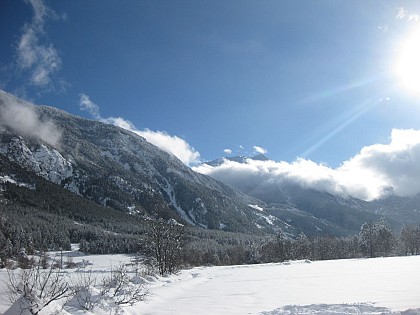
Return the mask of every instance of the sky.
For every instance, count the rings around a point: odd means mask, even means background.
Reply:
[[[270,182],[285,178],[297,180],[305,185],[321,187],[326,191],[355,196],[367,200],[376,198],[390,191],[403,195],[420,192],[420,168],[420,106],[420,7],[419,1],[336,1],[330,0],[236,1],[207,0],[143,1],[92,1],[0,0],[0,88],[33,103],[55,106],[70,113],[116,125],[134,131],[159,147],[174,154],[187,165],[198,171],[232,183],[246,173],[240,166],[226,162],[221,168],[210,168],[198,164],[224,156],[266,154],[271,162],[249,162],[245,171],[253,176],[264,174]]]

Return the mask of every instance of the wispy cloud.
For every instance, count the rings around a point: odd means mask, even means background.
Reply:
[[[226,154],[232,154],[232,150],[227,148],[228,149],[224,149],[223,152]]]
[[[19,69],[29,76],[29,84],[37,87],[50,88],[54,86],[52,78],[62,68],[62,61],[56,48],[46,38],[44,29],[47,19],[58,19],[57,14],[46,5],[43,0],[25,0],[25,2],[32,6],[34,14],[31,23],[26,23],[23,28],[23,32],[16,46],[16,51],[17,57],[16,64]]]
[[[200,153],[192,147],[183,139],[177,136],[171,135],[164,131],[154,131],[147,129],[140,130],[136,128],[134,124],[128,120],[120,117],[111,117],[105,118],[100,116],[100,107],[92,101],[91,101],[89,96],[83,93],[79,94],[80,99],[79,101],[80,109],[89,112],[93,118],[102,122],[114,125],[133,132],[145,138],[149,142],[155,145],[165,151],[172,154],[182,161],[185,164],[189,166],[196,165],[200,162]]]
[[[351,196],[366,200],[371,200],[391,193],[401,196],[406,196],[420,193],[420,130],[409,130],[394,129],[391,134],[391,138],[389,144],[376,144],[365,147],[354,157],[343,163],[340,167],[333,169],[326,165],[317,163],[310,160],[300,158],[291,163],[270,161],[255,161],[250,159],[244,164],[226,160],[222,165],[214,167],[207,165],[203,165],[193,168],[194,170],[230,184],[239,188],[244,188],[243,184],[261,188],[281,185],[288,182],[337,195],[346,196]]]
[[[398,20],[406,20],[412,22],[418,22],[420,19],[420,17],[416,12],[408,10],[407,9],[403,7],[399,7],[398,10],[397,14],[395,18]]]
[[[37,112],[35,106],[29,103],[20,100],[0,90],[0,126],[2,125],[12,129],[17,133],[23,136],[27,136],[36,137],[50,145],[58,147],[61,136],[61,131],[49,120],[42,119]]]
[[[268,151],[266,149],[259,146],[253,146],[253,150],[254,149],[256,153],[262,154],[266,154]]]
[[[387,25],[380,25],[382,26],[378,26],[377,29],[380,30],[385,33],[389,31],[389,29]]]
[[[100,119],[100,109],[98,105],[91,101],[89,96],[83,93],[80,93],[79,96],[80,100],[79,101],[79,105],[81,110],[89,112],[95,119]]]

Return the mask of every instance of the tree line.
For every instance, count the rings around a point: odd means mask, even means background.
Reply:
[[[291,238],[281,232],[275,235],[256,240],[249,240],[244,243],[230,244],[218,244],[212,241],[204,240],[187,244],[184,250],[184,259],[187,264],[196,265],[210,264],[215,265],[246,264],[280,262],[291,260],[300,260],[304,259],[313,260],[347,259],[352,258],[372,257],[402,255],[416,255],[420,253],[420,225],[404,226],[399,234],[394,233],[384,219],[377,222],[367,222],[362,225],[359,234],[346,237],[339,237],[323,235],[309,237],[302,233],[296,238]]]
[[[169,224],[160,220],[142,218],[126,214],[107,207],[103,207],[71,193],[42,179],[37,178],[33,181],[35,189],[29,189],[5,182],[0,200],[0,267],[4,267],[9,259],[25,262],[25,258],[36,251],[69,250],[72,243],[79,243],[83,252],[93,254],[138,253],[156,259],[157,263],[164,261],[166,257],[175,257],[176,264],[182,266],[247,264],[251,263],[278,262],[294,259],[320,260],[397,255],[415,255],[420,253],[420,225],[406,226],[396,235],[384,220],[376,222],[367,222],[361,226],[359,235],[345,237],[335,237],[326,235],[310,236],[302,234],[294,238],[280,232],[276,235],[264,236],[209,230],[193,227],[183,227],[173,222]],[[172,244],[167,235],[177,238],[176,253],[153,249],[153,243],[158,249],[167,243]],[[172,272],[175,268],[165,262],[161,273]]]

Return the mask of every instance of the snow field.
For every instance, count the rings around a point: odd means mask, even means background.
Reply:
[[[374,309],[382,307],[397,312],[409,309],[419,309],[416,314],[420,314],[420,275],[418,268],[420,264],[420,257],[394,257],[389,258],[325,261],[312,262],[298,261],[287,264],[272,264],[202,268],[196,268],[182,272],[178,279],[189,276],[189,280],[185,281],[181,284],[174,282],[158,287],[151,288],[152,295],[146,305],[130,308],[130,314],[258,314],[265,311],[269,314],[282,314],[280,308],[296,305],[301,306],[311,305],[306,311],[302,310],[296,314],[314,314],[321,304],[329,305],[326,309],[337,309],[337,305],[343,306],[338,314],[357,314],[369,309],[368,314],[381,314]],[[355,305],[363,303],[355,312]],[[287,311],[285,314],[295,314]]]
[[[401,257],[323,261],[312,262],[308,261],[293,261],[288,263],[213,267],[199,267],[181,271],[179,274],[166,277],[149,276],[135,279],[139,283],[145,283],[150,293],[145,302],[139,302],[132,306],[126,306],[119,310],[118,314],[234,314],[262,314],[267,315],[290,314],[403,314],[407,315],[420,314],[420,255],[410,257]],[[63,252],[63,256],[71,256],[75,263],[90,261],[85,270],[91,270],[100,278],[108,274],[111,269],[131,261],[132,255],[86,255],[74,250],[69,252]],[[11,304],[8,300],[5,285],[7,278],[7,271],[3,269],[0,273],[0,314],[4,314]],[[112,309],[95,308],[93,313],[79,310],[74,307],[66,307],[64,314],[108,314]],[[76,269],[67,269],[69,278],[77,275]],[[58,257],[59,253],[50,253]]]

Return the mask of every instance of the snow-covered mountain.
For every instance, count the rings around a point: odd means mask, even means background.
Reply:
[[[257,155],[249,157],[240,155],[238,156],[224,157],[209,161],[204,163],[211,166],[219,166],[223,164],[226,160],[240,163],[244,163],[249,159],[254,160],[265,161],[269,160],[265,155],[261,154],[257,154]]]
[[[249,181],[242,181],[226,176],[217,179],[222,180],[227,184],[234,186],[246,194],[266,202],[265,212],[270,214],[282,220],[309,235],[322,234],[329,234],[342,235],[359,232],[361,224],[367,221],[377,221],[383,216],[393,227],[397,228],[404,224],[420,222],[420,211],[415,201],[420,199],[420,197],[414,198],[390,197],[385,199],[368,202],[355,198],[338,196],[319,190],[309,188],[290,181],[261,181],[257,186]],[[255,157],[247,157],[241,156],[220,158],[204,164],[217,168],[227,162],[246,163],[253,160],[268,160],[267,157],[259,155]]]
[[[358,232],[364,221],[374,221],[386,216],[393,225],[406,220],[420,219],[420,212],[412,208],[414,201],[410,203],[407,199],[369,203],[356,199],[340,197],[290,184],[253,187],[244,182],[243,186],[231,187],[232,183],[224,183],[193,171],[174,156],[161,150],[136,134],[115,126],[75,116],[53,107],[37,106],[23,101],[0,90],[0,155],[76,194],[102,205],[135,215],[146,216],[157,215],[166,219],[172,218],[182,223],[211,229],[253,233],[282,231],[290,235],[297,235],[301,232],[311,235],[324,234],[346,235]],[[219,165],[227,160],[246,164],[247,157],[240,156],[219,159],[206,164]],[[14,174],[1,172],[1,182],[14,180]],[[395,214],[400,204],[405,204],[404,215]],[[260,155],[250,158],[256,160],[268,160],[265,156]]]
[[[390,195],[380,199],[372,201],[368,205],[367,210],[374,213],[382,215],[403,223],[407,225],[419,223],[420,221],[420,194],[416,194],[418,195],[403,197]]]
[[[174,156],[163,151],[148,142],[143,138],[131,132],[112,125],[85,119],[48,106],[36,106],[20,100],[5,92],[0,91],[0,154],[50,181],[97,203],[126,212],[143,216],[158,215],[164,218],[172,218],[180,222],[211,229],[247,232],[272,232],[280,229],[289,230],[292,235],[297,232],[281,220],[259,209],[266,204],[212,178],[194,172]],[[11,111],[18,115],[25,115],[20,119],[4,119],[11,116]],[[11,178],[14,174],[2,174]],[[56,137],[51,137],[51,133],[56,133]]]

